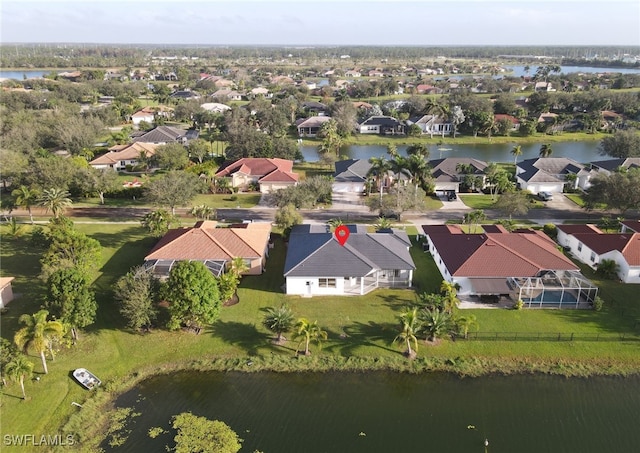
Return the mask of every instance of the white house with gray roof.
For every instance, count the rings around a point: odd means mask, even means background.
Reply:
[[[379,287],[407,288],[411,287],[415,265],[409,253],[410,241],[405,231],[391,229],[369,234],[365,225],[348,225],[350,235],[346,243],[342,247],[327,225],[298,225],[293,228],[290,236],[284,270],[286,282],[286,294],[310,297],[316,295],[363,295]]]
[[[562,193],[564,187],[568,182],[567,175],[572,174],[576,175],[575,183],[573,181],[574,189],[582,185],[584,180],[588,179],[589,172],[585,169],[583,165],[571,159],[560,157],[542,157],[540,158],[528,159],[517,163],[516,170],[516,180],[520,188],[535,193],[543,192]]]
[[[350,193],[364,193],[368,177],[368,173],[372,167],[371,163],[364,159],[349,159],[335,162],[335,171],[333,175],[334,180],[333,185],[333,192]]]

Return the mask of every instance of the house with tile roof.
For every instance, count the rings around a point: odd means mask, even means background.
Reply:
[[[115,145],[109,148],[108,152],[96,158],[89,162],[92,167],[98,169],[112,169],[116,171],[120,171],[124,170],[129,166],[137,166],[142,155],[148,158],[154,155],[156,150],[159,145],[150,143],[134,142],[134,143],[122,145]]]
[[[198,139],[199,131],[190,129],[188,130],[180,129],[168,126],[158,126],[148,131],[142,131],[134,132],[131,136],[132,142],[138,142],[159,144],[161,145],[171,143],[181,143],[185,145],[187,144],[189,140]]]
[[[464,158],[445,158],[430,160],[429,164],[434,182],[435,186],[434,191],[447,193],[452,191],[459,192],[465,176],[461,171],[462,167],[470,169],[474,172],[470,175],[481,178],[482,182],[476,189],[480,189],[484,188],[485,171],[488,165],[486,162],[472,158]]]
[[[596,269],[601,261],[606,259],[615,261],[618,265],[618,276],[624,283],[640,283],[640,233],[634,232],[612,233],[604,233],[594,225],[562,225],[557,225],[558,236],[556,241],[580,261]]]
[[[459,284],[459,295],[468,297],[493,296],[510,297],[513,301],[522,300],[527,307],[558,306],[562,307],[573,306],[592,302],[597,294],[597,288],[579,272],[579,268],[558,250],[555,242],[542,232],[529,229],[510,232],[499,226],[483,226],[483,234],[466,234],[458,225],[424,225],[422,228],[426,236],[426,244],[444,280]]]
[[[244,260],[248,268],[244,275],[260,275],[264,270],[268,254],[271,229],[271,223],[257,222],[238,224],[227,227],[219,227],[215,221],[198,221],[194,227],[173,229],[168,231],[153,248],[145,258],[145,267],[152,268],[155,276],[162,278],[168,276],[171,269],[177,262],[186,260],[203,262],[214,275],[219,276],[228,269],[232,260],[239,257]]]
[[[522,190],[528,190],[533,193],[545,192],[556,193],[562,193],[564,187],[567,183],[567,175],[574,173],[577,177],[574,183],[574,188],[582,186],[589,176],[589,171],[581,164],[571,159],[560,157],[542,157],[540,158],[527,159],[517,163],[516,170],[516,182]]]
[[[623,220],[621,223],[621,233],[630,232],[640,233],[640,220]]]
[[[231,187],[245,189],[251,184],[258,184],[260,188],[260,193],[269,193],[281,189],[297,185],[299,179],[299,175],[293,172],[293,161],[276,158],[242,158],[237,160],[224,163],[215,175],[218,178],[230,178]]]
[[[410,241],[405,232],[400,230],[387,230],[369,234],[365,225],[347,225],[351,233],[343,247],[327,225],[297,225],[291,231],[284,270],[286,282],[286,293],[309,297],[317,295],[362,295],[380,287],[405,288],[411,287],[415,265],[409,253]]]

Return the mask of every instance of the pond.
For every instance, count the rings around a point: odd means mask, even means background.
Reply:
[[[514,144],[488,144],[444,145],[440,146],[428,144],[431,155],[429,159],[435,159],[447,157],[472,157],[488,162],[514,162],[514,157],[509,153],[513,148]],[[574,142],[552,142],[552,157],[567,157],[582,163],[607,159],[599,153],[600,141],[578,141]],[[353,145],[342,148],[341,154],[351,159],[368,159],[372,157],[387,156],[387,147],[382,145]],[[517,159],[520,160],[538,157],[542,143],[534,144],[521,144],[523,154]],[[300,147],[305,161],[312,162],[320,159],[316,146],[305,146]],[[396,147],[401,155],[406,155],[407,145]]]
[[[556,377],[543,375],[495,376],[464,379],[445,374],[427,374],[415,375],[385,372],[359,373],[299,373],[180,372],[148,379],[117,400],[117,407],[131,407],[142,414],[130,423],[132,434],[118,452],[162,451],[165,444],[172,444],[173,432],[151,440],[147,434],[152,426],[168,429],[171,416],[185,411],[225,422],[244,439],[242,452],[262,451],[266,453],[312,452],[379,452],[412,451],[460,453],[485,451],[484,440],[490,441],[486,452],[553,453],[626,452],[637,451],[640,435],[637,423],[640,412],[640,377],[628,378],[597,377],[589,379]]]

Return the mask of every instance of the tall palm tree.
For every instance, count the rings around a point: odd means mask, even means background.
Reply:
[[[28,212],[30,219],[32,225],[34,222],[31,208],[36,205],[38,201],[39,193],[35,190],[23,185],[20,186],[20,187],[12,191],[12,196],[15,197],[15,202],[17,206],[24,207]]]
[[[417,308],[411,308],[413,309],[408,309],[399,315],[400,323],[400,331],[394,339],[394,342],[404,342],[407,348],[406,353],[407,357],[414,358],[418,349],[417,338],[416,334],[419,332],[421,325],[418,314]],[[412,343],[414,347],[412,350]]]
[[[553,150],[551,144],[547,143],[542,145],[539,152],[539,156],[543,158],[550,157],[553,152]]]
[[[52,341],[63,336],[65,330],[63,324],[58,321],[50,321],[46,319],[49,313],[47,310],[41,310],[32,315],[24,314],[19,317],[19,322],[26,325],[15,333],[14,340],[16,346],[25,352],[31,347],[40,355],[45,375],[48,371],[45,355],[45,351],[50,348]]]
[[[5,372],[8,377],[15,382],[19,382],[22,390],[23,400],[26,400],[26,395],[24,385],[25,378],[30,378],[32,374],[34,365],[23,355],[19,354],[5,365]]]
[[[515,145],[510,152],[514,157],[514,165],[517,165],[517,158],[523,154],[523,152],[520,145]]]
[[[278,344],[282,344],[284,340],[283,334],[290,331],[293,327],[294,323],[294,318],[292,310],[285,304],[284,304],[277,308],[273,307],[268,307],[263,320],[263,325],[268,329],[278,335],[275,341]]]
[[[53,188],[49,189],[45,189],[39,199],[39,205],[45,207],[47,212],[51,211],[54,217],[57,218],[63,213],[65,209],[72,204],[69,192],[62,189]]]
[[[460,288],[460,284],[443,280],[440,287],[440,291],[444,297],[444,311],[450,314],[454,312],[458,308],[460,301],[456,294]]]
[[[299,346],[303,343],[305,344],[304,355],[310,355],[309,345],[311,341],[313,341],[320,345],[322,341],[327,339],[328,335],[317,323],[317,321],[311,322],[304,318],[300,318],[296,325],[296,338],[302,338],[296,352],[299,350]]]
[[[381,156],[380,158],[373,157],[368,160],[371,166],[366,176],[372,176],[375,178],[378,189],[380,193],[380,197],[382,198],[383,189],[384,185],[384,181],[387,174],[391,167],[389,160]]]
[[[416,154],[412,154],[406,159],[404,159],[404,163],[407,169],[411,176],[411,180],[415,187],[415,190],[417,194],[418,187],[425,187],[428,179],[430,175],[429,166],[424,158]]]
[[[388,229],[392,228],[393,224],[391,220],[385,217],[379,217],[374,224],[374,227],[376,231]]]
[[[209,220],[210,218],[215,216],[215,210],[212,208],[204,204],[195,206],[191,209],[191,214],[198,220]]]

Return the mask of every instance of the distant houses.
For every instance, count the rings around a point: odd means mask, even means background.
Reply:
[[[122,171],[128,168],[137,166],[140,162],[142,158],[149,158],[155,155],[156,150],[159,145],[150,143],[138,142],[124,145],[115,145],[109,148],[108,152],[96,158],[89,162],[92,167],[98,169],[111,169],[117,171]]]
[[[298,174],[293,172],[293,161],[275,158],[244,158],[234,161],[230,161],[223,164],[216,173],[214,177],[221,178],[230,178],[231,187],[246,190],[253,184],[258,185],[260,192],[267,193],[297,185],[299,178]]]

